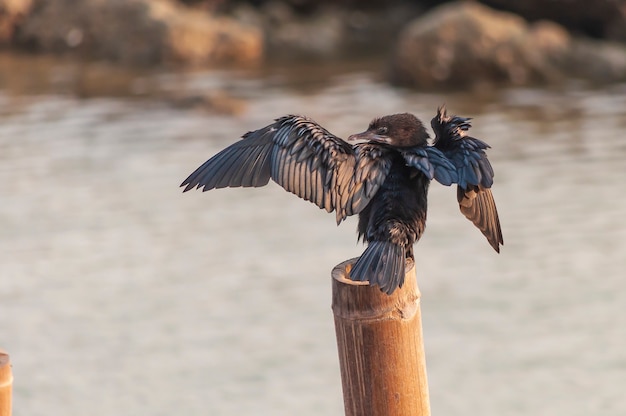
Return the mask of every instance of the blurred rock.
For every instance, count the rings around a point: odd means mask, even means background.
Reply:
[[[612,40],[621,42],[626,43],[626,2],[622,6],[622,11],[619,16],[619,18],[615,19],[612,23],[607,26],[606,31],[606,37]]]
[[[522,18],[511,13],[494,11],[483,5],[472,2],[454,2],[438,7],[409,24],[399,37],[392,63],[392,80],[399,84],[415,87],[432,88],[438,87],[451,88],[489,84],[502,85],[520,85],[560,82],[568,76],[583,76],[596,79],[598,74],[590,74],[591,68],[580,70],[579,66],[591,66],[585,61],[589,58],[590,48],[579,47],[580,41],[571,38],[567,31],[556,23],[543,21],[530,25]],[[626,78],[626,65],[622,66],[618,50],[608,51],[597,49],[594,55],[594,72],[612,75],[604,81],[615,81]],[[626,56],[626,48],[621,53]]]
[[[0,45],[9,45],[14,37],[17,29],[24,20],[26,16],[31,12],[33,0],[0,0]]]
[[[89,58],[102,59],[134,65],[148,65],[169,62],[196,64],[251,63],[261,60],[263,49],[262,33],[257,29],[243,26],[229,18],[212,16],[204,11],[191,9],[168,0],[84,0],[77,2],[73,0],[35,0],[35,5],[31,13],[20,26],[14,40],[16,44],[30,49],[56,53],[70,53]]]
[[[591,81],[596,84],[604,84],[614,82],[621,82],[626,81],[626,47],[620,43],[613,43],[595,40],[581,39],[573,43],[572,48],[565,58],[564,65],[572,76]]]
[[[270,59],[276,58],[289,60],[336,59],[358,56],[374,56],[387,48],[405,24],[419,14],[418,9],[410,4],[394,2],[381,9],[365,9],[326,2],[322,2],[313,6],[308,2],[303,2],[300,6],[311,5],[311,10],[305,13],[291,2],[277,1],[265,1],[258,9],[248,5],[241,5],[231,11],[240,20],[263,29],[267,47],[267,54]]]
[[[618,28],[626,26],[626,0],[593,1],[585,0],[527,0],[521,1],[499,0],[480,0],[485,4],[500,9],[513,12],[531,21],[547,19],[559,23],[574,33],[599,38],[615,39]]]
[[[342,13],[327,8],[302,16],[297,15],[289,5],[281,2],[269,2],[263,6],[261,10],[262,24],[265,30],[269,52],[276,56],[282,56],[290,54],[324,56],[332,55],[340,47],[344,34],[344,27],[342,21]]]

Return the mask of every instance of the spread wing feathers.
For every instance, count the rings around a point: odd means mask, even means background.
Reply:
[[[494,172],[485,152],[489,147],[485,142],[467,135],[467,131],[471,128],[470,119],[456,116],[448,116],[445,107],[443,106],[438,109],[437,115],[431,120],[431,125],[435,133],[434,147],[440,150],[455,166],[457,175],[455,182],[458,184],[457,196],[460,206],[461,212],[480,229],[494,249],[499,253],[499,245],[503,243],[501,229],[497,210],[490,189],[493,183]]]
[[[443,106],[438,108],[438,114],[431,120],[431,125],[435,133],[434,147],[440,150],[455,165],[458,177],[456,182],[465,189],[468,185],[480,185],[486,189],[492,186],[494,172],[484,151],[490,147],[485,142],[467,135],[467,131],[471,128],[470,119],[456,116],[447,116],[446,110]]]
[[[458,176],[455,165],[438,149],[434,147],[426,146],[428,147],[417,147],[400,150],[408,166],[411,166],[419,170],[431,180],[434,178],[439,182],[447,186],[458,182]]]
[[[346,208],[346,215],[352,215],[361,212],[367,205],[376,193],[385,180],[393,163],[391,157],[385,157],[391,150],[378,145],[367,143],[361,143],[354,146],[356,161],[354,173],[351,178],[349,189],[346,198],[345,204],[341,204]]]
[[[245,134],[242,139],[218,153],[193,172],[182,184],[187,191],[193,188],[201,188],[205,191],[216,188],[250,186],[257,187],[266,185],[270,178],[287,190],[329,212],[335,210],[338,224],[348,216],[360,212],[367,204],[384,180],[389,169],[389,162],[377,160],[374,149],[360,149],[357,156],[354,148],[341,139],[333,135],[309,118],[292,115],[277,119],[272,125]]]
[[[457,197],[460,207],[461,212],[478,228],[487,239],[491,246],[499,253],[499,246],[504,243],[498,214],[493,196],[490,188],[481,188],[475,185],[469,189],[462,189],[460,186],[457,190]]]
[[[338,224],[347,216],[346,202],[355,164],[355,158],[353,149],[348,143],[333,135],[313,121],[305,117],[297,116],[287,116],[277,120],[277,127],[272,138],[274,145],[272,149],[271,164],[271,178],[287,190],[306,200],[310,201],[330,212],[336,210]]]
[[[216,188],[233,187],[259,187],[267,184],[270,177],[270,151],[273,146],[268,136],[273,126],[268,126],[263,129],[246,134],[243,139],[226,148],[205,162],[188,177],[180,186],[185,186],[184,192],[194,188],[202,188],[204,192]]]

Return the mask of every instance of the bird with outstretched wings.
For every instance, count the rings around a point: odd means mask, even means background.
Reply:
[[[246,133],[240,140],[213,156],[192,173],[182,184],[185,192],[195,188],[206,190],[228,187],[258,187],[266,185],[270,178],[285,189],[329,212],[335,211],[338,224],[348,216],[359,214],[359,234],[369,246],[353,267],[350,277],[354,280],[367,280],[389,294],[404,283],[405,259],[413,256],[412,246],[420,238],[425,225],[428,184],[434,179],[445,185],[457,184],[461,212],[479,228],[496,251],[503,242],[498,215],[490,188],[493,182],[493,170],[484,152],[488,147],[483,141],[467,136],[469,119],[454,116],[449,118],[442,106],[431,123],[436,134],[432,146],[428,141],[429,137],[420,120],[410,114],[396,114],[375,119],[365,132],[349,137],[361,142],[351,144],[332,134],[308,117],[295,115],[283,116],[264,128]]]

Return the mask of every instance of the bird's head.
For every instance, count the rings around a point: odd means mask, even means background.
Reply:
[[[421,122],[418,118],[411,114],[407,113],[403,113],[384,116],[373,120],[366,131],[358,134],[351,135],[348,140],[372,141],[386,144],[397,147],[409,147],[421,145],[426,145],[429,136]]]

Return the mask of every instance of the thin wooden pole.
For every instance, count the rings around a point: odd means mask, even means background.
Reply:
[[[420,296],[413,264],[407,264],[404,286],[389,296],[367,282],[355,282],[348,279],[349,272],[356,259],[352,259],[337,265],[332,272],[332,308],[334,314],[346,416],[430,416],[430,409],[421,323]]]
[[[9,355],[4,351],[0,349],[0,416],[11,416],[12,406],[12,385],[13,379]]]

